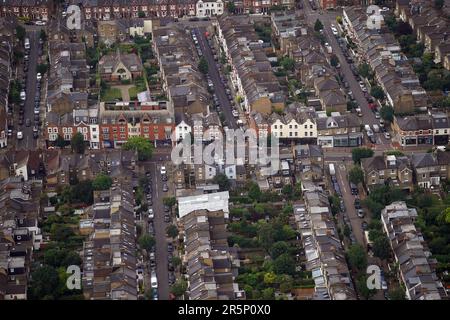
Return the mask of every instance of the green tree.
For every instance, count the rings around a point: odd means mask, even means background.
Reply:
[[[276,281],[277,277],[275,273],[273,272],[268,272],[264,274],[264,284],[269,285],[271,285]]]
[[[163,204],[167,206],[172,209],[173,205],[174,207],[176,203],[176,198],[174,197],[167,197],[163,198]]]
[[[373,252],[375,256],[381,259],[385,259],[389,258],[390,254],[390,250],[391,250],[389,241],[387,237],[385,236],[381,236],[377,238],[376,238],[373,243]]]
[[[25,28],[19,25],[20,26],[17,26],[15,30],[16,32],[16,36],[19,41],[22,42],[24,41],[26,34],[26,32]]]
[[[36,67],[36,71],[37,73],[41,73],[42,75],[46,73],[48,70],[48,65],[46,64],[38,64]]]
[[[369,77],[371,74],[371,69],[369,64],[367,63],[363,63],[359,65],[357,71],[358,69],[358,74],[364,78],[369,78]]]
[[[317,18],[314,25],[314,29],[317,33],[318,32],[321,30],[323,30],[324,27],[322,22],[318,19]]]
[[[367,265],[367,257],[366,253],[364,249],[361,245],[357,244],[350,246],[347,252],[349,262],[352,267],[359,271],[363,271],[366,269]]]
[[[364,173],[360,166],[354,166],[350,169],[349,174],[349,181],[355,184],[356,185],[363,182],[364,180]]]
[[[379,86],[373,86],[371,89],[370,94],[375,98],[379,100],[382,100],[385,96],[383,89]]]
[[[289,71],[293,71],[295,67],[295,60],[291,58],[287,57],[283,57],[280,62],[280,64],[283,68],[284,70]]]
[[[339,58],[334,54],[333,54],[330,59],[330,62],[331,66],[336,67],[339,65]]]
[[[394,110],[392,107],[385,105],[380,109],[380,114],[381,118],[387,121],[392,122],[394,117]]]
[[[228,1],[226,5],[226,7],[229,13],[234,13],[236,8],[235,5],[234,1]]]
[[[273,300],[274,298],[274,288],[266,288],[261,291],[262,296],[262,299],[265,300]]]
[[[228,191],[230,188],[230,182],[228,178],[225,174],[221,173],[219,174],[217,174],[213,179],[213,183],[218,184],[219,186],[220,191]]]
[[[143,137],[137,136],[136,136],[128,139],[128,141],[121,147],[125,150],[133,150],[137,151],[139,161],[146,161],[150,159],[153,153],[154,147],[152,143],[147,139]]]
[[[30,287],[31,298],[39,300],[46,299],[53,299],[56,292],[59,285],[59,277],[58,273],[56,269],[47,265],[43,265],[45,266],[40,267],[32,273],[31,288]]]
[[[348,224],[345,224],[343,231],[344,236],[348,238],[350,238],[351,232],[350,228]]]
[[[58,135],[56,140],[55,141],[55,146],[60,147],[58,148],[63,148],[67,146],[68,143],[67,143],[61,135]]]
[[[248,188],[248,195],[253,201],[257,201],[260,199],[261,195],[261,191],[258,184],[254,182],[251,182],[249,187]]]
[[[336,19],[336,21],[337,23],[342,25],[343,23],[342,17],[341,16],[337,16]]]
[[[145,12],[141,11],[138,12],[138,17],[141,18],[145,18]]]
[[[139,244],[141,247],[142,248],[146,250],[150,250],[154,247],[155,243],[155,240],[151,235],[147,234],[143,234],[139,239]]]
[[[207,60],[203,57],[202,57],[199,62],[198,67],[199,71],[203,73],[203,74],[207,74],[208,72],[209,67],[208,64]]]
[[[74,134],[71,140],[71,144],[72,150],[73,151],[79,154],[84,154],[86,146],[85,144],[84,137],[80,132],[78,132]]]
[[[51,235],[52,240],[56,241],[61,242],[67,241],[70,237],[74,235],[72,228],[67,225],[63,224],[53,224],[50,229]]]
[[[46,40],[47,42],[47,35],[45,31],[43,29],[42,31],[41,29],[40,34],[39,36],[41,40],[45,42]]]
[[[174,267],[175,268],[176,268],[182,264],[182,262],[181,258],[177,256],[173,256],[171,259],[172,263]]]
[[[166,229],[166,231],[167,235],[173,239],[174,239],[178,236],[179,232],[177,227],[174,225],[173,224],[169,225]]]
[[[371,298],[372,296],[376,294],[376,290],[374,289],[370,290],[367,285],[367,280],[368,276],[366,275],[361,275],[357,280],[356,284],[357,290],[362,298],[363,298],[367,300]]]
[[[362,158],[369,158],[373,156],[374,155],[374,151],[372,149],[366,148],[356,148],[352,149],[352,159],[356,165],[356,163],[360,163]]]
[[[182,279],[181,280],[177,280],[175,284],[170,287],[170,292],[177,297],[180,297],[184,295],[188,287],[188,285],[186,281]]]
[[[107,175],[103,173],[100,173],[100,174],[96,176],[92,183],[94,190],[107,190],[111,187],[113,180],[112,182],[112,178]]]
[[[434,5],[436,9],[441,10],[443,7],[445,3],[445,0],[434,0]]]
[[[275,242],[271,247],[269,251],[272,258],[272,259],[276,259],[277,258],[281,255],[289,252],[289,246],[287,242],[283,241],[277,241],[279,242]]]
[[[272,225],[263,220],[258,223],[258,240],[261,246],[262,247],[267,251],[269,250],[272,245],[274,241],[274,231]]]
[[[295,273],[295,262],[293,258],[287,253],[284,253],[275,259],[273,264],[274,272],[277,274],[283,274],[294,275]]]
[[[401,287],[398,287],[398,288],[391,290],[389,290],[388,295],[389,300],[406,300],[405,290]]]

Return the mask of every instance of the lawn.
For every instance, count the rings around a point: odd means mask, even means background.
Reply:
[[[119,89],[115,88],[110,88],[102,90],[101,96],[101,100],[104,101],[113,101],[117,99],[121,101],[122,101],[122,97],[121,92]]]
[[[136,100],[137,98],[138,93],[142,92],[147,90],[146,83],[145,85],[145,81],[143,78],[139,78],[134,81],[135,86],[131,87],[129,90],[130,100]]]

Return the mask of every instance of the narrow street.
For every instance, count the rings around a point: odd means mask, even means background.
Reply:
[[[30,38],[30,45],[29,66],[27,74],[26,85],[26,98],[24,112],[24,124],[18,127],[18,131],[23,131],[23,139],[17,142],[17,150],[23,149],[26,150],[35,150],[37,147],[37,140],[33,138],[33,127],[32,125],[28,127],[25,125],[26,119],[30,119],[33,124],[34,114],[34,107],[36,91],[36,81],[37,83],[36,74],[37,74],[36,69],[38,62],[39,31],[35,30],[31,31],[28,31],[26,37]]]
[[[216,61],[214,59],[212,51],[205,36],[206,28],[203,27],[199,28],[194,28],[195,32],[200,45],[201,50],[204,56],[208,63],[208,73],[214,85],[214,90],[219,100],[221,108],[224,114],[226,119],[227,125],[230,129],[237,129],[238,127],[232,113],[232,107],[228,99],[225,88],[220,76],[220,72],[216,65]]]
[[[154,216],[155,237],[156,245],[155,255],[156,257],[156,271],[158,282],[158,295],[160,300],[169,300],[168,270],[168,257],[167,246],[166,227],[167,225],[164,221],[164,210],[163,199],[166,195],[163,193],[162,188],[163,183],[161,179],[160,170],[161,164],[153,162],[145,165],[145,171],[149,171],[151,174],[152,185],[153,205],[148,207],[153,208]]]

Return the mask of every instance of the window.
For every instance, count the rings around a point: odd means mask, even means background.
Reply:
[[[313,125],[310,125],[310,129],[313,129]]]
[[[109,133],[109,128],[104,128],[103,127],[102,132],[105,134]]]
[[[307,125],[304,125],[304,128],[307,129]]]
[[[292,125],[289,125],[289,129],[292,129]]]
[[[274,125],[274,129],[277,129],[277,125]]]

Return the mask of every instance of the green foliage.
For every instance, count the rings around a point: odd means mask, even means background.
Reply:
[[[349,181],[355,184],[356,185],[363,182],[364,180],[364,173],[360,166],[354,166],[350,169],[349,174]]]
[[[44,251],[44,263],[52,267],[56,268],[63,267],[67,268],[70,265],[81,265],[82,261],[80,256],[76,252],[68,250],[64,248],[54,247],[56,248],[51,248]]]
[[[146,161],[150,159],[153,153],[154,147],[152,143],[147,139],[143,137],[137,136],[128,139],[128,141],[121,147],[125,150],[136,150],[138,153],[138,157],[139,161]]]
[[[384,99],[385,95],[383,89],[379,86],[372,86],[371,91],[370,89],[370,94],[375,98],[379,100],[380,100]]]
[[[41,73],[42,75],[46,73],[48,70],[48,65],[46,64],[39,64],[38,66],[37,64],[36,71],[37,73]]]
[[[317,33],[318,32],[321,30],[323,30],[324,26],[322,22],[318,19],[317,18],[314,25],[314,29]]]
[[[178,236],[179,232],[177,227],[174,225],[173,224],[169,225],[166,229],[166,231],[167,235],[173,239],[174,239]]]
[[[392,202],[405,200],[405,194],[401,190],[397,188],[393,188],[387,185],[379,186],[373,189],[369,195],[363,202],[369,209],[374,217],[379,217],[382,209],[387,205],[391,204]]]
[[[57,291],[59,284],[59,277],[58,273],[56,269],[50,266],[45,265],[41,267],[32,272],[32,276],[31,287],[30,286],[29,291],[31,299],[44,300],[53,300]]]
[[[261,195],[261,191],[257,183],[253,182],[250,182],[248,189],[248,195],[253,201],[257,201],[260,199]]]
[[[357,69],[359,75],[360,75],[364,78],[370,78],[372,71],[369,64],[367,63],[363,63],[359,65]]]
[[[373,156],[374,155],[374,151],[372,149],[366,148],[355,148],[353,149],[352,150],[352,158],[355,164],[358,163],[360,163],[362,158],[368,158]]]
[[[51,235],[51,239],[55,241],[62,242],[66,241],[69,238],[74,235],[73,229],[70,227],[64,224],[53,224],[50,229]]]
[[[387,237],[385,236],[379,236],[374,240],[373,245],[373,252],[375,256],[381,259],[385,259],[389,258],[391,249],[389,241]]]
[[[367,280],[368,276],[366,275],[362,275],[357,279],[356,284],[357,290],[362,298],[366,299],[367,300],[369,299],[376,294],[376,290],[374,289],[370,290],[367,286]]]
[[[406,297],[405,291],[402,287],[398,287],[398,288],[391,290],[389,290],[388,295],[389,300],[407,300]]]
[[[24,41],[26,34],[26,32],[25,28],[19,25],[20,26],[17,26],[15,30],[16,32],[16,36],[19,41],[22,42]]]
[[[170,287],[170,292],[177,297],[180,297],[184,295],[188,287],[188,285],[186,281],[182,279],[181,280],[177,280],[175,284]]]
[[[72,136],[71,143],[72,151],[73,151],[79,154],[84,154],[86,146],[85,144],[84,137],[79,131]]]
[[[330,58],[330,62],[331,66],[336,67],[339,65],[339,59],[334,53]]]
[[[279,256],[275,259],[273,264],[274,272],[277,274],[283,274],[294,275],[295,273],[295,261],[289,254],[285,253]]]
[[[198,65],[199,71],[203,73],[203,74],[207,74],[208,72],[208,68],[209,68],[207,60],[206,60],[203,56],[200,60]]]
[[[148,234],[145,234],[140,237],[138,242],[141,247],[142,248],[148,251],[152,249],[155,245],[155,240],[152,236]]]
[[[380,114],[381,118],[387,121],[392,122],[394,117],[394,110],[391,106],[383,105],[380,110]]]
[[[275,242],[271,247],[269,251],[272,258],[272,259],[276,259],[277,258],[281,255],[289,252],[289,245],[287,242],[283,241],[277,241],[279,242]]]
[[[169,208],[173,208],[171,207],[175,206],[176,202],[176,198],[174,197],[166,197],[164,198],[163,199],[163,204],[169,207]]]
[[[364,249],[361,245],[357,244],[350,246],[347,252],[349,262],[352,267],[357,270],[361,272],[362,272],[366,269],[367,265],[367,257],[366,253]]]
[[[219,174],[217,174],[213,179],[213,183],[218,184],[219,186],[219,190],[222,191],[228,191],[230,188],[230,182],[228,178],[225,174],[221,173]]]
[[[291,58],[285,56],[280,60],[280,64],[284,70],[289,71],[293,71],[295,67],[295,60]]]
[[[113,180],[112,182],[112,178],[105,174],[101,173],[99,175],[98,174],[94,180],[93,179],[92,185],[94,190],[107,190],[111,187]]]

